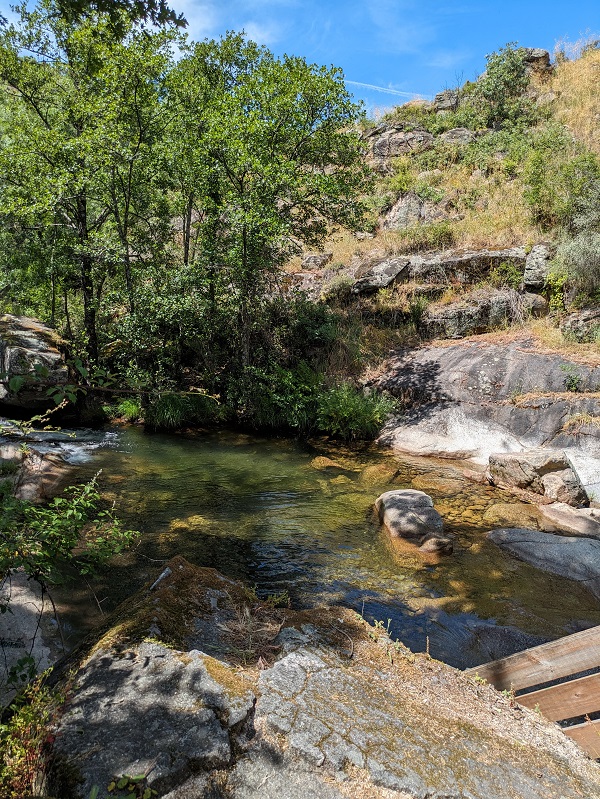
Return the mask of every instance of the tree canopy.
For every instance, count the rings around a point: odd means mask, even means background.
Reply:
[[[144,384],[175,385],[190,367],[208,390],[222,390],[222,374],[268,365],[270,348],[282,340],[271,332],[269,317],[277,301],[282,265],[305,247],[319,247],[335,227],[359,228],[362,218],[361,194],[369,180],[356,123],[362,112],[346,91],[341,70],[313,65],[298,57],[276,58],[270,51],[233,32],[218,40],[192,43],[172,26],[149,30],[121,10],[117,27],[114,14],[88,3],[81,15],[62,12],[62,0],[41,0],[32,12],[21,6],[19,22],[6,26],[0,36],[0,79],[3,89],[0,107],[0,262],[12,309],[36,315],[58,326],[89,363],[106,362]]]

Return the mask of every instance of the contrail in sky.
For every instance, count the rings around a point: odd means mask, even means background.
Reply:
[[[369,84],[346,79],[345,82],[352,85],[398,96],[410,98],[419,97],[428,97],[420,93],[401,91],[385,87],[381,87]]]

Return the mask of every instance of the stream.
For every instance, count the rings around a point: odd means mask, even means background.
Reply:
[[[295,607],[338,604],[351,607],[370,621],[380,622],[414,651],[429,651],[432,656],[462,669],[600,623],[600,609],[596,600],[577,584],[542,572],[507,555],[484,537],[492,527],[535,524],[536,507],[520,503],[503,491],[464,478],[459,463],[398,455],[372,446],[354,449],[324,441],[301,442],[286,438],[268,438],[225,431],[179,435],[149,434],[132,427],[108,431],[78,462],[70,483],[86,480],[101,469],[100,484],[104,495],[113,501],[126,525],[142,532],[136,548],[115,559],[92,580],[81,580],[55,591],[69,645],[73,645],[112,609],[158,575],[164,562],[176,554],[255,586],[260,596],[286,591]],[[391,539],[378,525],[371,506],[381,492],[395,488],[417,488],[431,495],[449,530],[456,536],[455,553],[448,557],[422,556],[412,545]]]

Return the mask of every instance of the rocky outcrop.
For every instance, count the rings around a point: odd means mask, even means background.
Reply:
[[[551,269],[552,250],[549,245],[543,244],[536,244],[530,251],[526,257],[523,279],[524,288],[529,291],[536,292],[540,291],[544,288],[547,277]]]
[[[522,322],[530,313],[530,309],[535,309],[535,315],[541,315],[548,305],[544,299],[535,295],[523,295],[512,289],[481,289],[473,291],[454,302],[443,305],[435,305],[427,308],[419,324],[419,332],[425,338],[460,338],[504,328],[515,322]]]
[[[305,255],[302,259],[301,266],[304,270],[320,269],[327,265],[332,259],[334,253],[328,252],[324,253],[314,253]]]
[[[571,362],[562,355],[539,351],[530,339],[510,339],[499,343],[477,340],[429,346],[399,353],[388,362],[384,374],[374,384],[398,397],[406,408],[405,414],[390,422],[384,430],[380,441],[398,449],[416,454],[471,458],[485,465],[491,453],[517,451],[542,446],[565,450],[587,492],[600,497],[600,429],[593,425],[578,427],[570,426],[569,419],[600,417],[600,398],[594,393],[600,382],[600,367]],[[566,391],[568,379],[571,386],[575,379],[580,392]]]
[[[517,488],[527,490],[545,496],[549,499],[577,507],[588,505],[589,499],[564,451],[544,448],[538,448],[515,453],[492,453],[489,458],[489,475],[492,483],[502,488]]]
[[[517,528],[505,528],[490,531],[487,537],[496,544],[509,552],[516,557],[542,570],[579,582],[600,600],[600,540],[571,536],[562,536],[534,530]]]
[[[557,502],[549,505],[542,505],[539,509],[541,520],[541,528],[552,532],[559,531],[564,534],[600,539],[600,508],[582,508],[576,509],[564,503]]]
[[[560,324],[560,328],[565,337],[581,343],[600,343],[600,308],[592,308],[575,312],[564,318]]]
[[[439,136],[445,142],[451,144],[456,144],[458,145],[467,144],[473,141],[476,137],[475,132],[467,128],[462,127],[449,130]]]
[[[382,173],[392,171],[391,160],[402,155],[419,153],[431,148],[434,142],[434,136],[426,130],[418,128],[408,129],[401,124],[393,125],[384,124],[376,127],[366,134],[369,142],[370,152],[375,168]]]
[[[550,64],[550,54],[547,50],[540,48],[523,48],[524,58],[527,67],[532,71],[539,72],[543,72],[551,69]]]
[[[401,196],[387,213],[383,217],[381,224],[382,230],[402,230],[417,224],[425,224],[450,219],[453,208],[453,202],[451,198],[437,202],[422,199],[412,191]]]
[[[452,538],[444,534],[444,525],[441,516],[435,509],[431,497],[422,491],[411,489],[400,489],[386,492],[377,498],[375,505],[380,521],[387,529],[392,537],[404,538],[414,541],[422,551],[452,554],[453,544]]]
[[[371,294],[394,283],[398,282],[410,266],[410,259],[399,257],[381,261],[366,271],[352,286],[351,290],[353,294]]]
[[[0,373],[5,376],[0,385],[0,403],[9,406],[34,411],[47,409],[48,405],[47,389],[51,386],[59,386],[68,382],[68,371],[64,356],[64,343],[54,330],[33,319],[5,314],[0,319]],[[20,385],[15,388],[15,377]]]
[[[423,202],[414,192],[408,192],[399,198],[388,212],[384,215],[381,226],[383,230],[394,229],[404,229],[419,222],[422,218]]]
[[[271,609],[272,618],[262,615],[242,586],[208,569],[198,569],[177,557],[156,588],[117,612],[107,633],[76,666],[71,688],[52,743],[55,772],[66,759],[71,777],[82,776],[74,794],[87,799],[94,785],[104,787],[121,774],[143,776],[137,787],[156,791],[157,799],[192,799],[225,796],[232,799],[348,799],[356,797],[412,797],[436,799],[501,799],[514,794],[526,799],[546,799],[557,794],[566,799],[596,795],[600,789],[600,771],[553,725],[492,689],[425,655],[416,655],[343,608],[314,610],[306,614]],[[264,658],[247,644],[261,630]],[[168,648],[156,640],[165,624],[169,625],[171,644]],[[245,666],[237,655],[245,647]]]
[[[458,251],[451,250],[422,255],[408,255],[404,257],[392,258],[381,257],[368,263],[368,269],[360,268],[356,274],[357,280],[352,288],[353,294],[367,293],[399,283],[414,282],[420,284],[446,286],[451,283],[466,285],[472,285],[485,279],[492,270],[504,264],[510,264],[524,271],[527,255],[524,248],[516,247],[498,250]],[[401,262],[403,267],[385,272],[389,264],[395,265]],[[377,286],[368,279],[377,275],[381,275],[377,280]]]
[[[447,89],[435,95],[433,103],[433,106],[436,112],[442,112],[453,111],[457,109],[459,102],[459,91]]]

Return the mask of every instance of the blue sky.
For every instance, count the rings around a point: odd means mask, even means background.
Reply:
[[[470,0],[268,0],[173,0],[174,7],[182,10],[190,22],[190,33],[197,38],[217,35],[228,29],[239,30],[243,27],[251,38],[270,47],[277,54],[287,53],[306,57],[311,62],[340,66],[349,80],[402,92],[429,96],[444,88],[475,77],[485,69],[485,55],[512,41],[553,50],[557,40],[567,37],[572,41],[589,31],[600,33],[600,3],[596,0],[580,0],[576,3],[562,0]],[[372,109],[389,107],[405,100],[402,96],[349,84],[349,88]]]
[[[556,0],[491,0],[457,1],[443,0],[289,0],[172,0],[172,6],[188,18],[190,36],[197,39],[217,36],[228,30],[245,30],[250,37],[279,54],[287,53],[306,57],[312,63],[341,66],[349,82],[348,87],[358,99],[364,100],[370,112],[396,105],[415,95],[428,97],[440,90],[474,78],[485,69],[485,55],[513,40],[524,46],[544,47],[552,52],[557,41],[566,38],[572,42],[589,32],[600,34],[600,4],[598,0],[580,0],[576,3]],[[8,2],[0,0],[0,10],[8,11]],[[387,91],[370,89],[356,84],[375,86]]]

